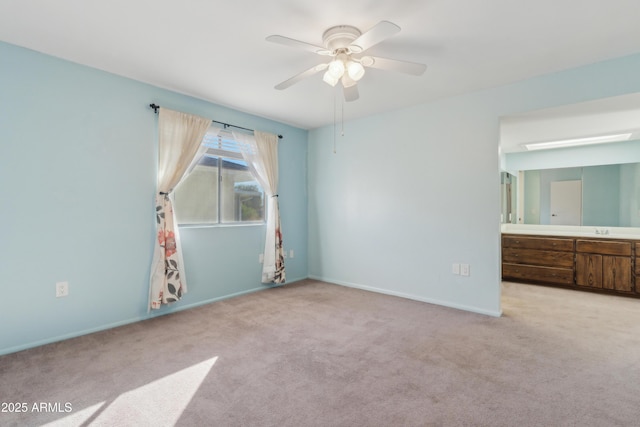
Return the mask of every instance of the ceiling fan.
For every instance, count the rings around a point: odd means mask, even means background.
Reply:
[[[427,68],[425,64],[364,55],[365,51],[399,32],[402,28],[388,21],[382,21],[364,33],[355,27],[347,25],[334,26],[326,30],[323,34],[323,47],[279,35],[272,35],[266,38],[267,41],[301,49],[332,58],[329,62],[321,63],[290,78],[275,86],[275,89],[283,90],[302,80],[324,70],[323,80],[328,84],[334,87],[339,81],[343,87],[344,96],[346,101],[356,101],[359,97],[357,82],[365,75],[365,67],[394,71],[417,76],[422,75]]]

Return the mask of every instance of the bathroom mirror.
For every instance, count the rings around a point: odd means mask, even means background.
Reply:
[[[518,175],[522,184],[514,190],[512,174],[505,173],[504,193],[508,188],[508,197],[505,193],[503,209],[507,215],[503,223],[608,227],[640,227],[640,163],[618,164],[520,171]]]
[[[501,182],[502,204],[502,223],[553,225],[573,225],[595,227],[640,227],[640,92],[502,117],[500,121],[500,148],[502,176]],[[626,135],[612,142],[592,144],[583,144],[559,148],[535,150],[527,149],[527,145],[532,143],[565,142],[614,135]]]

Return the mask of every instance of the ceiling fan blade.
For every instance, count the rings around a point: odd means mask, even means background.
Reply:
[[[395,24],[388,21],[382,21],[361,35],[351,43],[350,48],[353,52],[360,52],[364,51],[390,37],[399,32],[400,32],[401,28]]]
[[[343,93],[345,98],[345,101],[350,102],[354,101],[358,99],[359,99],[359,92],[356,84],[353,85],[348,87],[344,87],[343,89]]]
[[[362,58],[363,65],[373,68],[385,70],[394,71],[417,76],[422,75],[428,67],[424,64],[378,57],[367,56]],[[372,64],[370,60],[374,60]]]
[[[291,47],[302,49],[311,52],[321,54],[326,54],[327,51],[324,47],[318,46],[301,41],[279,35],[271,35],[266,38],[266,40],[275,43]]]
[[[275,89],[283,90],[291,86],[307,77],[312,75],[327,68],[329,64],[319,64],[292,77],[286,80],[275,86]]]

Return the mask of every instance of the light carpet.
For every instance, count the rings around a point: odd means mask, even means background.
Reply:
[[[400,298],[309,280],[209,304],[198,308],[0,357],[0,397],[4,409],[10,409],[7,403],[26,404],[26,412],[0,411],[1,426],[57,425],[62,426],[458,426],[631,426],[640,424],[640,300],[514,283],[503,283],[503,317],[495,318]]]

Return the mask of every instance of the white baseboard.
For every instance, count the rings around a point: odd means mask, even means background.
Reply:
[[[309,278],[312,279],[343,286],[394,296],[442,306],[470,312],[496,317],[502,317],[502,311],[485,310],[481,308],[454,303],[448,301],[444,301],[400,292],[353,283],[329,278],[321,276],[310,275]]]
[[[12,347],[4,348],[0,348],[0,356],[48,344],[82,336],[122,326],[129,324],[154,318],[194,308],[227,299],[268,289],[274,286],[265,285],[239,292],[184,305],[178,305],[173,307],[169,310],[160,312],[152,311],[148,314],[124,320],[103,325],[93,328],[85,329],[66,334],[40,340]],[[285,283],[287,284],[306,279],[306,278],[289,280]]]

